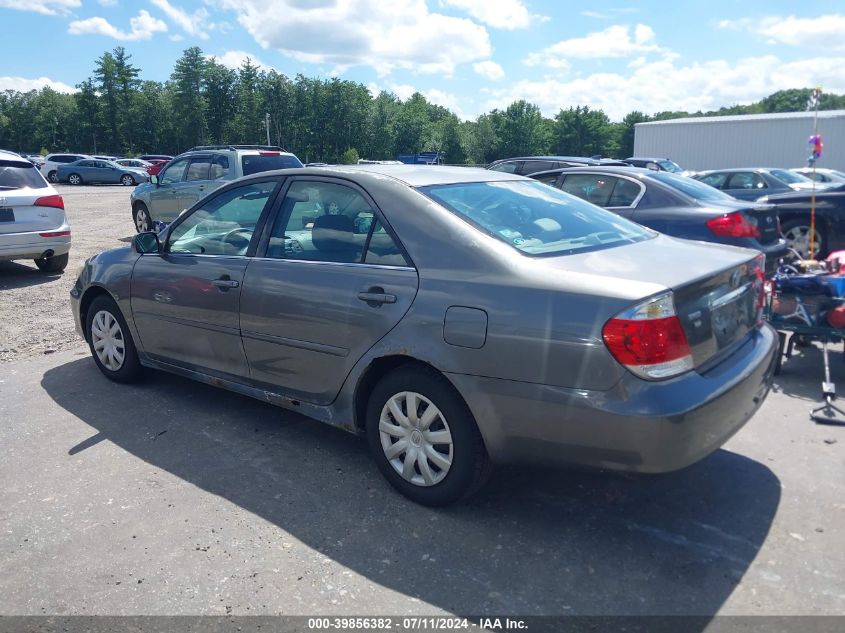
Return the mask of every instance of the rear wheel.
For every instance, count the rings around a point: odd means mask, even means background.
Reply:
[[[491,471],[491,464],[481,436],[471,412],[454,387],[434,370],[413,366],[406,366],[395,370],[380,381],[371,394],[367,408],[366,431],[370,450],[380,470],[394,488],[415,502],[430,506],[444,506],[472,494],[485,483]]]
[[[117,382],[128,383],[136,381],[140,376],[142,370],[132,338],[127,325],[117,305],[112,298],[106,295],[102,295],[95,298],[88,308],[86,316],[86,333],[93,358],[100,371],[109,379]]]
[[[53,183],[57,183],[58,181],[57,171],[53,170],[48,173],[48,178],[49,182]]]
[[[73,173],[75,174],[70,174],[68,177],[68,182],[72,185],[81,185],[83,181],[80,175]]]
[[[62,255],[36,259],[34,261],[36,265],[42,272],[53,273],[62,272],[67,266],[70,254],[66,253]]]
[[[809,255],[811,240],[813,247],[813,255],[817,258],[825,252],[826,246],[826,238],[823,225],[816,220],[812,241],[810,238],[810,217],[793,219],[785,222],[782,227],[782,232],[787,243],[787,246],[800,254],[802,258],[807,258]]]
[[[124,174],[121,178],[121,184],[124,186],[135,186],[136,182],[132,175]]]
[[[153,226],[151,218],[147,208],[142,202],[135,206],[134,215],[134,222],[136,227],[136,231],[140,233],[144,232],[151,231]]]

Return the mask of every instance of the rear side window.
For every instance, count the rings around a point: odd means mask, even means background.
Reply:
[[[556,164],[550,161],[525,161],[519,174],[528,175],[542,171],[546,171],[555,168]]]
[[[192,160],[186,174],[185,180],[188,181],[207,180],[209,173],[209,166],[211,161],[210,157],[197,157]]]
[[[702,182],[712,187],[719,189],[723,189],[726,181],[727,175],[723,173],[714,173],[703,176],[698,179]]]
[[[767,186],[763,179],[759,174],[752,172],[737,172],[732,175],[726,189],[758,189],[767,188]]]
[[[227,175],[229,168],[229,160],[227,156],[219,155],[214,158],[214,159],[210,167],[209,176],[211,180],[223,178]]]
[[[491,170],[496,171],[507,173],[515,173],[519,164],[518,162],[507,162],[505,163],[501,163],[490,167]]]
[[[263,154],[243,155],[241,158],[242,171],[244,176],[261,172],[281,169],[302,167],[302,163],[294,155],[288,155],[269,153],[261,153]]]
[[[32,163],[0,160],[0,190],[9,190],[23,188],[27,188],[38,189],[47,187],[47,183]]]

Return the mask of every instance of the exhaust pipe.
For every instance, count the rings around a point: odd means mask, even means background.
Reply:
[[[53,249],[49,249],[43,252],[39,259],[46,259],[51,257],[55,254]]]

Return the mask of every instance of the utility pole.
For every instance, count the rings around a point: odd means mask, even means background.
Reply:
[[[270,114],[266,112],[265,117],[265,123],[266,131],[267,145],[270,146]]]

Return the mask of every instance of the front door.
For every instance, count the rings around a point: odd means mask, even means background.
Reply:
[[[272,180],[237,187],[221,192],[181,219],[170,231],[162,253],[142,255],[133,269],[132,286],[132,312],[143,350],[154,359],[215,375],[244,378],[249,374],[239,331],[238,312],[245,272],[250,261],[249,248],[277,182]]]
[[[379,340],[397,324],[410,306],[417,291],[418,275],[393,235],[387,230],[371,199],[360,189],[328,179],[294,179],[280,205],[271,232],[247,270],[241,300],[241,331],[253,381],[308,402],[327,405],[334,399],[355,363]]]
[[[179,195],[179,190],[189,163],[188,157],[172,161],[158,176],[158,183],[150,193],[150,211],[154,219],[168,223],[174,221],[185,207],[181,206],[181,201]]]

